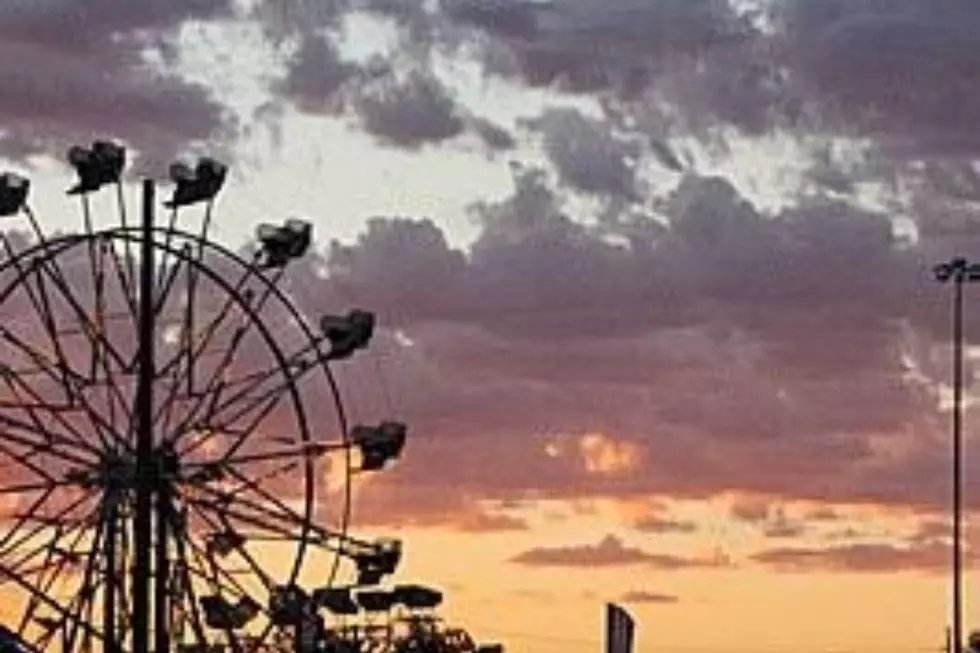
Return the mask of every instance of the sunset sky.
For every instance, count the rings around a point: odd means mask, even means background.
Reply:
[[[621,601],[639,620],[638,653],[910,653],[940,650],[947,621],[949,294],[931,280],[931,265],[980,245],[980,130],[980,4],[963,0],[6,0],[0,3],[0,158],[35,181],[31,204],[50,229],[78,227],[62,153],[73,143],[111,136],[128,145],[134,174],[164,178],[173,159],[211,152],[233,167],[216,209],[215,238],[240,247],[258,222],[302,215],[315,223],[317,255],[293,272],[289,291],[310,315],[359,305],[376,312],[383,327],[373,351],[342,381],[354,417],[393,416],[411,425],[405,456],[391,472],[358,482],[353,529],[361,533],[403,537],[407,548],[400,579],[426,581],[447,590],[447,616],[516,653],[595,653],[600,645],[603,601]],[[968,334],[980,341],[980,305],[968,315]],[[109,200],[96,199],[99,221],[114,220]],[[980,486],[967,482],[968,505],[980,510]],[[980,480],[980,457],[971,457],[967,475]],[[980,620],[968,599],[968,627]]]

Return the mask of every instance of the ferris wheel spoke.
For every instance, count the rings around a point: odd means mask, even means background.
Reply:
[[[282,512],[278,512],[241,496],[245,489],[253,489],[254,484],[245,481],[245,487],[239,486],[232,495],[203,485],[194,487],[214,497],[214,501],[210,502],[191,497],[186,499],[200,509],[214,510],[220,520],[231,518],[249,526],[265,531],[261,534],[249,535],[249,539],[272,541],[279,539],[285,541],[295,541],[299,537],[322,548],[339,553],[347,553],[350,545],[363,547],[367,544],[342,534],[319,526],[312,521],[301,516],[277,499],[273,501]],[[298,532],[288,528],[282,524],[292,524],[301,528]],[[263,499],[267,500],[271,496],[266,492],[261,492]]]
[[[121,177],[115,182],[117,207],[120,220],[120,226],[124,232],[128,231],[127,208],[125,200],[124,189]],[[128,278],[135,284],[136,274],[131,247],[130,239],[123,239],[124,249],[127,267]],[[131,307],[135,325],[137,311],[136,307],[135,292],[132,296],[132,302]],[[117,263],[117,267],[121,268],[118,264],[118,257],[116,257]],[[127,293],[127,298],[131,297]]]
[[[41,322],[54,352],[63,387],[66,393],[66,400],[71,401],[69,378],[68,363],[57,334],[57,327],[46,290],[40,275],[37,276],[38,288],[36,295],[31,289],[30,282],[26,280],[27,272],[23,267],[19,258],[15,255],[7,237],[3,234],[2,241],[9,260],[11,260],[19,275],[25,278],[23,285],[24,291],[33,307]],[[45,368],[48,361],[48,357],[41,357],[40,361]],[[36,358],[35,363],[39,362]]]
[[[210,418],[216,404],[225,388],[225,382],[224,377],[233,360],[248,330],[248,325],[238,327],[232,336],[231,342],[225,349],[221,359],[203,391],[199,393],[199,398],[176,429],[172,441],[176,443],[189,424],[196,420],[207,422]],[[199,417],[203,410],[206,416]]]
[[[226,383],[219,390],[230,387],[232,383],[240,383],[246,380],[250,381],[246,387],[219,403],[219,393],[215,392],[211,399],[206,415],[203,419],[206,423],[215,423],[215,419],[233,406],[239,410],[226,419],[226,423],[232,424],[260,406],[265,402],[278,399],[301,379],[306,373],[316,368],[312,365],[303,365],[294,373],[292,369],[285,371],[275,368]],[[262,384],[274,380],[277,375],[287,375],[287,380],[281,382],[277,385],[267,388],[257,396],[249,397],[249,394],[261,388]],[[269,413],[260,411],[259,422]],[[276,401],[272,401],[269,411],[274,408]]]
[[[104,637],[91,625],[87,623],[82,619],[73,619],[71,614],[62,606],[50,597],[43,593],[32,584],[16,575],[11,575],[7,572],[6,567],[3,563],[0,563],[0,573],[13,581],[20,589],[31,597],[36,597],[40,604],[56,613],[64,619],[70,619],[81,628],[90,633],[99,639],[104,641]]]
[[[43,567],[39,568],[19,569],[29,563],[41,552],[54,545],[59,535],[67,530],[71,532],[77,529],[84,530],[89,527],[89,519],[79,521],[68,525],[46,523],[35,526],[26,535],[22,535],[16,546],[9,546],[5,547],[8,551],[4,557],[9,557],[15,552],[22,550],[31,541],[43,536],[43,531],[47,529],[52,531],[52,535],[35,549],[29,550],[26,554],[22,553],[20,558],[11,565],[15,572],[24,575],[31,575],[43,571]],[[3,584],[3,575],[0,571],[0,585]],[[16,530],[9,534],[15,534]]]
[[[9,370],[0,368],[0,377],[7,386],[9,390],[20,402],[23,398],[17,389],[18,385],[29,397],[32,402],[23,402],[21,410],[26,413],[37,432],[48,433],[37,413],[42,410],[51,417],[69,434],[74,437],[75,444],[80,445],[98,454],[98,450],[85,445],[86,439],[82,433],[63,416],[63,411],[46,408],[44,400],[35,390],[20,377],[12,374]],[[103,447],[108,447],[108,442],[100,429],[95,429]]]
[[[207,350],[207,346],[217,327],[234,304],[231,300],[228,300],[211,324],[196,349],[191,350],[193,343],[193,331],[189,332],[191,342],[190,346],[181,349],[165,367],[161,374],[171,373],[172,377],[170,392],[170,400],[175,399],[182,385],[186,384],[189,397],[198,396],[197,400],[176,430],[178,435],[171,441],[176,443],[176,438],[201,410],[209,396],[220,394],[223,374],[236,353],[245,329],[240,326],[233,335],[231,344],[225,347],[221,355],[221,361],[207,383],[203,391],[195,391],[193,385],[194,376],[193,371]],[[192,312],[194,298],[192,294],[188,299],[188,307],[185,315]],[[154,417],[155,422],[163,415],[168,415],[167,422],[169,426],[169,415],[161,408]],[[181,358],[186,358],[186,364],[181,371],[180,362]],[[173,401],[168,401],[169,406]]]
[[[207,639],[202,626],[197,597],[190,575],[190,563],[187,556],[188,541],[189,537],[187,530],[186,514],[181,518],[180,514],[175,511],[170,511],[167,515],[172,531],[175,535],[176,563],[177,574],[173,580],[179,585],[174,595],[186,599],[183,605],[179,606],[181,623],[175,624],[174,635],[179,643],[183,637],[183,621],[189,612],[191,627],[195,637],[199,644],[206,645]],[[184,606],[189,606],[188,612]]]
[[[43,483],[28,484],[24,484],[9,486],[0,486],[0,496],[12,494],[21,494],[43,490],[52,490],[71,484],[66,481],[62,482],[48,481]]]
[[[13,369],[8,366],[0,366],[0,372],[5,378],[16,380],[19,385],[32,395],[33,403],[27,404],[51,410],[72,410],[76,398],[71,380],[77,373],[68,366],[67,361],[61,359],[56,366],[57,370],[52,370],[49,366],[50,360],[45,354],[34,349],[9,330],[0,325],[0,338],[19,350],[31,360],[37,366],[36,371],[43,374],[56,383],[61,383],[64,388],[68,404],[63,406],[51,402],[40,396],[26,381],[28,375]],[[23,403],[18,396],[18,402]]]
[[[3,441],[0,441],[0,454],[9,458],[19,463],[34,472],[39,476],[45,479],[50,484],[57,483],[47,470],[31,461],[28,457],[41,451],[40,447],[32,447],[27,453],[19,453],[10,449]],[[0,494],[5,494],[5,487],[0,485]]]
[[[224,321],[235,305],[248,301],[251,293],[245,290],[245,285],[251,277],[258,276],[258,272],[250,266],[242,274],[226,297],[224,302],[213,319],[205,328],[199,339],[190,334],[192,346],[186,353],[187,361],[186,369],[190,369],[207,349],[211,340],[218,331]],[[183,349],[163,365],[161,369],[161,374],[168,373],[173,365],[180,365],[181,359],[185,357]],[[193,296],[188,300],[193,302]]]
[[[61,575],[69,568],[79,564],[81,556],[76,550],[87,532],[80,528],[69,546],[60,551],[54,544],[48,550],[46,554],[45,566],[54,570],[47,580],[38,579],[37,583],[42,593],[48,595]],[[27,611],[23,616],[18,631],[22,633],[27,624],[34,618],[35,612],[41,607],[35,596],[29,600],[29,606]],[[84,594],[87,584],[83,583],[82,588],[73,600],[80,600]],[[86,571],[96,556],[89,554],[86,566]],[[98,541],[98,533],[94,538]],[[54,563],[55,558],[61,559]],[[93,545],[93,551],[97,547]]]
[[[154,285],[156,290],[163,287],[165,282],[164,279],[167,272],[167,260],[170,255],[171,245],[173,234],[176,228],[178,209],[176,206],[171,209],[168,222],[170,222],[164,232],[164,240],[163,247],[160,249],[161,253],[157,273],[157,280]]]
[[[47,501],[51,494],[54,492],[55,488],[51,487],[45,489],[41,495],[27,508],[25,513],[14,515],[15,524],[0,537],[0,552],[2,552],[9,542],[23,525],[30,521],[30,515]]]
[[[251,568],[267,589],[271,589],[276,583],[263,568],[256,562],[254,558],[244,547],[244,542],[233,547],[235,551]],[[223,517],[216,520],[209,517],[206,511],[200,510],[196,505],[191,508],[216,532],[223,532],[225,525]],[[215,555],[208,556],[213,559]]]
[[[160,275],[156,290],[156,297],[154,307],[154,315],[158,317],[163,309],[173,289],[182,269],[188,267],[186,262],[189,257],[190,246],[186,244],[181,247],[181,256],[177,257],[176,262],[166,269],[162,262],[161,265]]]
[[[265,518],[269,515],[258,516],[229,505],[216,505],[217,501],[206,501],[199,498],[188,497],[185,502],[199,514],[203,511],[211,511],[216,515],[218,523],[223,523],[230,530],[240,533],[240,529],[231,526],[230,518],[252,528],[260,529],[263,533],[257,537],[279,537],[289,541],[296,541],[298,534],[285,526],[275,522],[275,516],[270,522]],[[209,489],[205,492],[221,495]],[[244,503],[236,500],[237,504]]]
[[[235,435],[236,439],[225,451],[222,455],[222,460],[231,460],[245,444],[250,436],[256,433],[259,425],[276,409],[282,398],[282,393],[267,393],[257,398],[254,401],[247,403],[231,416],[225,418],[225,423],[213,423],[214,415],[208,415],[207,420],[214,432],[225,433]],[[251,415],[249,422],[242,426],[231,426],[254,411],[258,411]]]
[[[180,439],[196,429],[187,429],[195,422],[205,425],[207,429],[212,435],[220,433],[235,434],[237,438],[234,443],[226,450],[225,457],[232,456],[247,441],[248,437],[255,429],[276,407],[282,398],[283,393],[265,393],[242,406],[231,417],[227,417],[224,424],[218,424],[213,421],[217,413],[210,406],[204,416],[199,415],[203,401],[196,404],[174,432],[173,442],[177,443]],[[247,426],[241,427],[230,427],[237,421],[243,418],[256,409],[259,409]],[[180,452],[182,456],[186,456],[204,444],[204,441],[197,441]]]
[[[224,352],[222,363],[217,366],[215,372],[206,386],[205,395],[214,390],[216,386],[216,380],[220,380],[225,368],[247,333],[254,327],[257,316],[273,293],[274,284],[280,279],[284,269],[277,269],[270,278],[266,278],[257,271],[257,266],[251,265],[244,272],[229,294],[217,315],[206,328],[196,349],[190,354],[184,374],[189,375],[234,306],[238,306],[245,314],[246,319],[244,325],[240,325],[232,337],[232,344],[223,348]],[[258,300],[253,304],[254,293],[250,290],[242,290],[251,276],[257,276],[265,281],[266,287]],[[246,312],[242,307],[243,304],[249,308]]]
[[[82,329],[91,337],[96,336],[105,353],[109,355],[120,369],[129,370],[129,364],[112,344],[100,333],[97,325],[93,322],[88,313],[81,305],[68,284],[60,274],[54,276],[48,266],[43,265],[39,268],[46,273],[57,289],[61,298],[69,305],[76,316]]]
[[[16,381],[18,385],[31,395],[33,403],[19,401],[21,409],[34,408],[47,410],[61,423],[72,431],[78,439],[84,440],[82,435],[65,421],[61,413],[78,411],[84,414],[100,438],[100,444],[107,449],[110,444],[106,437],[107,432],[115,441],[115,445],[131,448],[125,438],[121,437],[112,423],[104,418],[95,408],[81,390],[69,393],[72,405],[65,407],[53,406],[48,402],[19,375],[8,369],[0,368],[0,372],[15,395],[16,391],[11,385],[11,381]],[[125,399],[116,385],[107,360],[103,358],[106,376],[105,383],[110,413],[114,413],[116,402],[120,404],[123,410],[129,412]],[[31,357],[43,362],[43,356],[17,337],[0,329],[0,335],[12,343]],[[42,366],[41,368],[54,382],[58,381],[54,374]],[[83,378],[75,377],[83,385],[88,385],[89,381]]]
[[[226,466],[237,466],[255,463],[273,462],[282,460],[311,459],[318,459],[330,453],[346,449],[348,445],[341,441],[324,441],[299,443],[293,447],[258,453],[232,455],[215,460],[189,463],[185,466],[190,469],[213,468],[222,468]]]
[[[40,394],[24,381],[22,377],[0,368],[0,372],[12,393],[18,395],[16,388],[12,385],[14,381],[26,392],[30,395],[33,403],[19,401],[19,408],[28,414],[36,425],[40,423],[35,412],[41,410],[49,414],[66,429],[80,442],[84,442],[84,436],[64,418],[63,412],[78,412],[84,415],[99,438],[101,446],[106,449],[110,448],[110,443],[106,436],[107,432],[115,440],[115,444],[130,448],[125,439],[121,437],[113,426],[103,418],[87,399],[84,392],[73,393],[73,399],[78,401],[80,405],[66,408],[52,406],[46,402]]]
[[[135,274],[129,239],[124,239],[124,253],[126,260],[126,270],[119,258],[119,254],[113,245],[108,248],[111,255],[111,260],[115,278],[118,283],[128,311],[129,317],[134,328],[138,322],[138,310],[135,289]]]
[[[98,587],[93,584],[92,578],[99,557],[94,553],[101,548],[105,533],[105,524],[103,520],[98,520],[92,544],[92,553],[86,562],[82,575],[82,581],[80,589],[72,603],[78,602],[77,607],[68,606],[68,609],[76,618],[65,636],[65,650],[71,650],[78,634],[78,625],[83,619],[89,623],[94,623],[95,591]],[[111,577],[112,571],[107,569],[106,574],[107,578]]]
[[[92,223],[89,197],[87,193],[80,195],[80,199],[82,208],[84,229],[85,229],[87,251],[90,274],[90,280],[92,285],[93,291],[96,291],[97,283],[96,256],[96,246],[93,240],[94,232]],[[93,305],[93,311],[97,309]]]
[[[271,616],[266,606],[252,597],[252,593],[245,589],[232,572],[218,564],[213,554],[204,549],[192,539],[188,538],[187,543],[200,567],[188,565],[188,571],[205,581],[214,595],[227,599],[227,595],[237,595],[239,599],[248,598],[261,614],[271,621]],[[265,586],[267,590],[271,590],[273,583],[266,576],[265,572],[260,569],[258,576]],[[224,629],[230,641],[235,642],[232,629]]]
[[[42,425],[25,422],[0,413],[0,424],[8,428],[0,434],[3,439],[22,446],[35,448],[47,454],[56,455],[82,466],[92,466],[95,462],[89,459],[77,456],[67,451],[55,449],[53,445],[58,443],[73,450],[79,450],[99,456],[99,451],[84,443],[80,443],[67,439],[56,432],[49,431]],[[46,439],[38,441],[9,430],[14,429],[33,435],[41,435]]]
[[[259,389],[265,384],[285,374],[281,365],[271,364],[268,368],[222,381],[220,391],[234,390],[235,394],[231,395],[219,403],[216,399],[212,400],[215,410],[220,411],[247,397],[251,393]],[[316,368],[312,361],[302,357],[308,353],[317,349],[317,343],[307,346],[286,358],[286,370],[290,379],[295,382]],[[283,382],[267,390],[270,392],[282,392],[288,389],[289,382]]]
[[[31,517],[30,512],[36,511],[50,497],[46,497],[44,501],[36,502],[26,514],[20,515],[17,521],[17,526],[6,534],[0,542],[0,551],[16,551],[38,536],[46,529],[52,529],[57,533],[66,528],[73,530],[79,528],[83,529],[89,527],[89,521],[95,510],[91,511],[82,519],[67,525],[59,522],[52,525],[50,520],[38,520]],[[28,533],[21,535],[20,539],[11,545],[11,540],[21,527],[28,522],[34,522],[35,524]],[[84,503],[92,497],[91,493],[87,493],[62,512],[66,515]],[[39,549],[40,551],[51,542],[45,542]]]

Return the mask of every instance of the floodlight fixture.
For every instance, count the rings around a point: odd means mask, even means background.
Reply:
[[[202,157],[197,163],[193,169],[184,162],[176,162],[170,166],[170,178],[175,184],[175,189],[170,200],[164,202],[164,206],[173,209],[213,200],[221,189],[227,176],[228,169],[226,165],[210,157]]]
[[[343,616],[349,616],[359,613],[359,606],[353,599],[350,588],[346,587],[333,587],[327,586],[313,590],[311,597],[315,606],[324,608],[333,614]]]
[[[18,214],[26,204],[30,188],[30,183],[28,179],[15,173],[10,172],[6,172],[0,175],[0,217],[9,217]]]
[[[356,309],[351,311],[345,316],[326,315],[321,318],[320,326],[322,332],[331,345],[330,351],[326,354],[327,360],[340,360],[347,359],[356,351],[367,347],[373,335],[375,326],[375,314],[362,310]]]
[[[70,195],[84,195],[98,190],[105,185],[114,184],[120,181],[126,161],[126,152],[124,147],[113,142],[97,140],[88,148],[77,145],[72,146],[68,151],[67,156],[68,162],[74,169],[78,178],[77,183],[66,192]]]
[[[358,573],[358,586],[368,586],[378,584],[383,577],[394,573],[401,561],[402,545],[399,540],[387,539],[380,539],[372,546],[370,551],[353,555],[353,557]]]
[[[256,237],[260,245],[258,265],[262,268],[282,268],[291,260],[303,256],[307,250],[312,240],[312,226],[309,222],[293,219],[289,219],[281,226],[264,223],[259,226],[256,231]]]
[[[351,440],[361,450],[361,471],[375,471],[384,468],[387,463],[398,458],[404,447],[407,435],[407,426],[401,423],[386,420],[377,426],[356,425],[351,429]]]

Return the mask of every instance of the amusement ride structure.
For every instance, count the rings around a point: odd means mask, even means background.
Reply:
[[[0,174],[0,214],[8,228],[0,237],[0,523],[0,651],[102,651],[109,653],[244,651],[477,651],[466,631],[443,628],[433,612],[443,598],[438,591],[419,585],[380,586],[399,564],[402,544],[395,540],[368,541],[349,534],[352,474],[380,472],[401,454],[407,427],[395,421],[349,425],[333,368],[369,345],[376,324],[373,314],[359,309],[309,318],[290,298],[284,272],[311,247],[312,224],[298,220],[259,225],[252,255],[232,251],[209,238],[214,200],[224,184],[227,167],[206,157],[193,166],[173,164],[166,220],[158,223],[154,181],[143,181],[139,221],[130,220],[122,179],[127,152],[115,143],[99,141],[68,153],[79,182],[67,192],[80,198],[82,226],[76,233],[47,233],[28,205],[30,182],[15,173]],[[113,224],[97,224],[95,205],[108,202],[115,213]]]

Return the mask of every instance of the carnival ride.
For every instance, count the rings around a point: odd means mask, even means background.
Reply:
[[[430,613],[442,596],[420,586],[375,589],[399,565],[402,544],[395,540],[368,541],[349,534],[352,474],[379,472],[399,456],[406,442],[406,426],[390,419],[367,425],[349,425],[333,368],[369,346],[375,327],[374,315],[359,308],[311,320],[280,285],[287,268],[306,253],[312,242],[312,224],[299,220],[259,225],[251,256],[230,250],[209,237],[215,199],[224,184],[227,167],[206,157],[194,167],[174,163],[166,224],[156,224],[155,182],[143,181],[140,221],[131,223],[123,183],[126,149],[106,140],[72,148],[67,156],[79,180],[67,193],[80,198],[81,230],[49,234],[29,206],[30,180],[13,173],[0,174],[0,216],[7,221],[0,242],[0,603],[11,618],[0,632],[0,651],[100,651],[119,653],[290,650],[466,651],[476,647],[458,631],[441,628]],[[114,220],[99,222],[95,203],[113,207]],[[96,198],[104,188],[115,188],[115,198]],[[203,213],[188,218],[189,208],[200,205]],[[369,623],[351,624],[361,614]],[[326,624],[325,611],[339,624]]]

